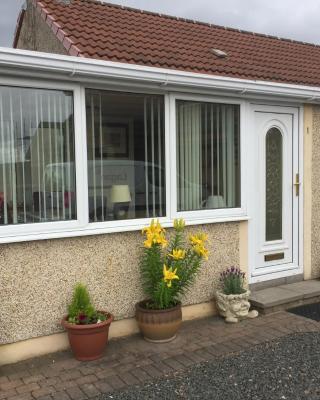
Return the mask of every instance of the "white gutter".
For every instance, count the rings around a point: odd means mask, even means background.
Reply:
[[[227,91],[241,95],[267,95],[298,99],[305,102],[315,102],[320,101],[320,87],[307,86],[232,78],[159,68],[107,61],[37,52],[5,48],[0,48],[0,75],[18,75],[29,76],[32,72],[36,77],[40,72],[47,74],[51,78],[62,78],[74,81],[80,81],[98,78],[154,84],[160,87],[177,87]]]

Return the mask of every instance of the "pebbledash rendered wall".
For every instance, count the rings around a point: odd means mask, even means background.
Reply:
[[[316,278],[320,277],[320,106],[312,106],[312,120],[310,121],[312,124],[312,174],[311,195],[312,201],[311,216],[311,264],[312,278]]]
[[[114,314],[116,319],[133,318],[135,303],[143,298],[139,275],[138,261],[143,238],[140,232],[128,232],[82,237],[17,243],[0,245],[0,344],[11,343],[31,338],[47,335],[61,331],[59,322],[66,309],[74,284],[80,281],[87,284],[95,304],[98,308],[108,310]],[[220,271],[231,265],[239,265],[240,255],[239,245],[240,235],[240,223],[224,223],[190,227],[187,228],[187,234],[201,230],[209,235],[208,247],[210,251],[209,261],[205,262],[193,288],[183,301],[184,305],[203,303],[212,300],[214,290],[217,286]]]

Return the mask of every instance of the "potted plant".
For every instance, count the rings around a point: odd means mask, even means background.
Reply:
[[[91,303],[88,291],[85,285],[78,283],[75,287],[72,300],[68,308],[68,315],[63,318],[62,322],[62,326],[67,330],[70,346],[74,354],[76,359],[83,361],[94,360],[99,358],[102,356],[108,341],[108,337],[109,327],[113,319],[112,315],[103,311],[97,311]]]
[[[224,271],[220,274],[221,290],[216,292],[216,301],[219,314],[224,317],[226,322],[235,323],[242,319],[249,318],[254,318],[258,316],[258,312],[254,310],[250,311],[250,304],[249,300],[250,292],[245,286],[245,273],[238,268],[232,267]]]
[[[146,340],[153,342],[167,342],[174,339],[182,321],[182,316],[180,298],[192,284],[203,260],[208,258],[208,251],[205,246],[207,235],[200,233],[190,237],[187,245],[184,233],[185,225],[184,220],[174,220],[174,230],[171,240],[167,240],[165,231],[158,221],[152,220],[151,225],[142,231],[146,237],[140,264],[141,274],[143,286],[147,299],[136,304],[136,319],[141,332]]]

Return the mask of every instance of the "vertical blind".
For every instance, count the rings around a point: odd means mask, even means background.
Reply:
[[[75,176],[73,108],[73,97],[71,92],[23,88],[7,87],[1,86],[0,92],[0,224],[21,224],[62,220],[76,219]]]
[[[238,106],[232,105],[215,104],[184,101],[177,101],[176,111],[177,115],[177,175],[178,211],[187,211],[204,209],[231,208],[240,206],[240,148],[239,127],[240,115]]]
[[[144,96],[144,124],[145,170],[146,200],[146,217],[151,217],[164,216],[166,212],[165,208],[164,165],[164,131],[162,113],[163,115],[163,106],[161,97],[154,98],[156,97]]]
[[[73,92],[0,86],[0,225],[21,224],[76,219],[76,196]],[[108,91],[86,90],[89,198],[89,218],[91,222],[114,219],[122,215],[126,218],[164,217],[166,211],[164,137],[164,96],[107,92]],[[176,104],[177,122],[177,189],[179,211],[236,207],[240,206],[240,106],[186,101],[179,100]],[[124,212],[116,214],[110,195],[115,186],[126,186],[128,195],[124,205],[119,199],[118,209]]]

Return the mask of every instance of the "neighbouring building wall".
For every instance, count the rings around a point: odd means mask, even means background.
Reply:
[[[312,278],[320,277],[320,106],[312,106],[311,132],[312,138],[312,164],[311,168],[312,174],[311,196],[312,200],[311,217],[311,233],[312,231],[311,240],[311,274]]]
[[[46,23],[41,17],[29,0],[28,0],[27,4],[27,9],[24,16],[21,28],[21,30],[17,46],[18,49],[32,50],[36,51],[60,54],[67,54],[66,50],[62,44],[55,36],[49,27]]]
[[[67,304],[70,300],[75,283],[82,282],[87,284],[94,303],[98,309],[104,309],[113,313],[116,319],[122,319],[134,316],[134,304],[144,297],[141,287],[138,262],[143,239],[140,232],[128,232],[84,237],[49,240],[0,245],[0,344],[9,343],[50,334],[61,331],[60,320],[65,313]],[[231,265],[240,266],[240,223],[222,223],[187,228],[187,234],[201,230],[209,235],[209,261],[205,263],[194,285],[189,293],[183,300],[184,305],[195,304],[209,301],[213,298],[214,290],[217,286],[220,272]]]

